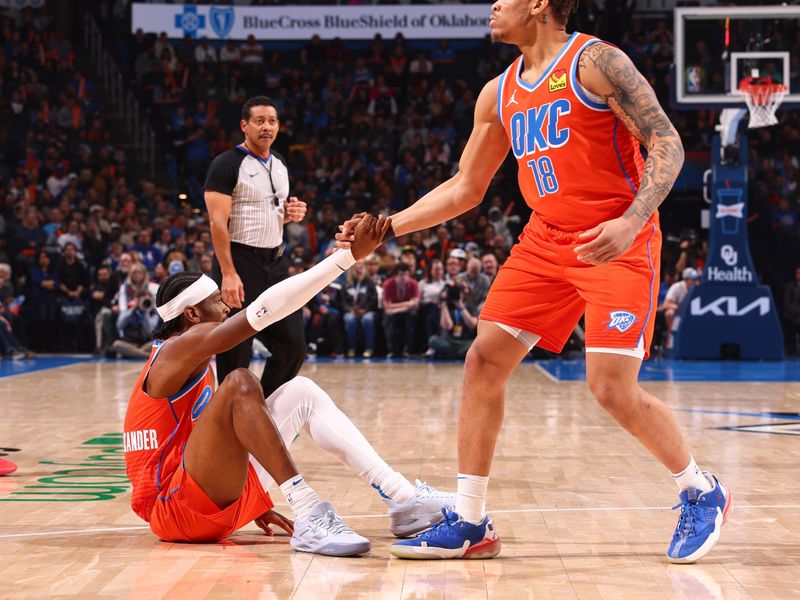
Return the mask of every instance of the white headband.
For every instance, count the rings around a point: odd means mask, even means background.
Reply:
[[[181,315],[186,307],[193,306],[200,303],[219,289],[216,283],[209,277],[205,275],[200,275],[202,276],[168,302],[156,308],[159,315],[164,322],[169,321]]]

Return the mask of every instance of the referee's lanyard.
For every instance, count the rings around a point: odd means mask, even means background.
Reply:
[[[273,204],[276,208],[280,208],[280,201],[275,188],[271,174],[273,163],[273,156],[271,152],[269,158],[265,160],[255,154],[246,147],[242,145],[238,146],[248,154],[252,155],[267,173],[272,195],[272,200]],[[269,168],[267,167],[267,163],[269,164]]]

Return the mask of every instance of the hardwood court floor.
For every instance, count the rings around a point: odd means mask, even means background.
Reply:
[[[0,445],[22,448],[12,457],[20,465],[17,474],[0,479],[0,599],[59,597],[100,598],[366,598],[651,599],[800,598],[800,436],[800,383],[645,383],[675,409],[701,465],[719,473],[736,494],[736,507],[716,549],[699,565],[670,566],[663,556],[676,521],[674,484],[656,462],[591,401],[581,382],[557,382],[533,364],[523,365],[510,384],[505,421],[494,464],[488,504],[503,542],[503,553],[495,560],[418,562],[391,559],[384,505],[367,485],[301,437],[291,449],[303,473],[323,497],[330,498],[351,525],[374,542],[372,551],[364,558],[338,559],[293,553],[285,536],[270,540],[251,525],[218,546],[160,543],[129,509],[129,490],[123,475],[119,432],[130,388],[141,366],[135,362],[102,363],[99,361],[0,379]],[[323,386],[391,464],[412,479],[418,477],[440,487],[453,487],[456,468],[455,446],[460,364],[308,364],[303,371]]]

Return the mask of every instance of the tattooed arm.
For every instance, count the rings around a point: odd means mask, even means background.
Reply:
[[[623,51],[604,43],[594,43],[585,50],[579,58],[579,77],[582,84],[589,91],[605,99],[611,109],[634,136],[647,148],[648,154],[639,190],[633,202],[622,217],[601,224],[583,233],[582,237],[595,239],[575,249],[579,259],[592,264],[609,262],[623,253],[632,243],[636,235],[665,199],[678,175],[683,164],[684,152],[680,138],[661,107],[652,88]]]

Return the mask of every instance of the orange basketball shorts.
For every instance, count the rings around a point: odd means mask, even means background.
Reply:
[[[150,524],[151,529],[161,540],[180,542],[216,542],[246,525],[272,508],[273,504],[267,492],[263,488],[253,467],[249,463],[246,483],[241,497],[228,507],[221,509],[212,501],[188,473],[180,466],[162,488],[162,492],[151,515]]]
[[[480,315],[481,320],[497,322],[541,336],[539,347],[555,352],[560,352],[581,317],[585,312],[585,340],[587,351],[605,351],[647,358],[653,331],[658,296],[661,238],[657,217],[646,223],[628,250],[611,263],[595,266],[578,261],[573,249],[586,241],[577,239],[579,232],[565,232],[545,224],[534,214],[496,277]]]

